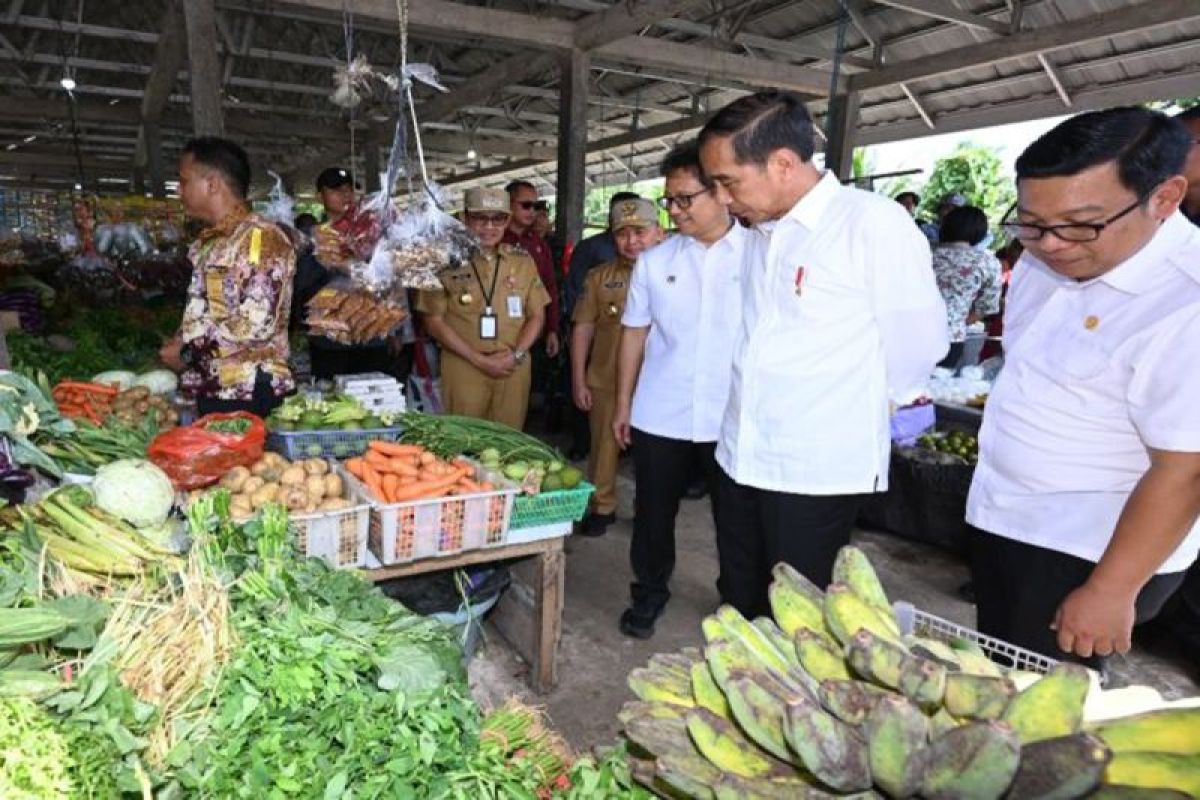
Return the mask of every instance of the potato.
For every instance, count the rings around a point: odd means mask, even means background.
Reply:
[[[252,494],[250,500],[252,506],[256,509],[260,508],[266,504],[277,500],[280,492],[280,485],[276,483],[267,483]]]
[[[282,501],[289,511],[299,511],[304,509],[309,501],[309,495],[299,486],[292,486],[284,490],[282,497]]]
[[[318,503],[310,497],[304,507],[304,513],[315,513],[318,509]]]
[[[241,487],[240,494],[249,496],[262,487],[268,482],[261,476],[255,474],[250,477],[246,478]]]
[[[316,500],[319,500],[326,496],[324,477],[316,475],[309,475],[304,482],[304,486],[309,496]]]
[[[327,462],[319,458],[314,458],[303,461],[303,467],[307,475],[311,476],[316,475],[323,475],[329,472],[329,466]]]
[[[344,489],[342,478],[338,475],[332,473],[327,475],[323,476],[324,484],[324,496],[329,498],[342,496]]]
[[[292,465],[283,470],[280,476],[280,483],[286,486],[299,486],[305,484],[305,473],[302,467],[296,465]]]
[[[247,480],[251,477],[251,473],[249,469],[243,466],[239,466],[234,468],[225,474],[220,481],[220,486],[235,494],[239,493]]]
[[[260,475],[271,468],[271,464],[265,456],[261,457],[251,465],[250,470],[253,475]]]
[[[351,504],[349,500],[341,498],[330,498],[323,501],[319,506],[319,510],[326,511],[331,511],[344,510],[350,508]]]
[[[281,471],[292,465],[279,454],[274,452],[265,452],[262,459],[276,469]]]
[[[239,495],[231,498],[230,509],[231,515],[236,519],[247,517],[253,513],[253,508],[248,497],[244,495]]]

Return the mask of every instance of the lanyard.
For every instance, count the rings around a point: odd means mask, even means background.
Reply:
[[[485,313],[489,315],[493,313],[493,299],[500,269],[500,255],[497,250],[495,261],[495,265],[490,290],[484,288],[484,284],[481,276],[472,258],[471,262],[471,268],[476,278],[485,301]]]

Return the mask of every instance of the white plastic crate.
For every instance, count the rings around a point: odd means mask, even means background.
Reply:
[[[381,503],[353,476],[346,473],[346,478],[356,497],[369,505],[370,517],[367,541],[369,549],[383,566],[406,563],[425,558],[451,555],[466,551],[506,545],[514,497],[519,490],[515,485],[507,484],[492,492],[389,504]],[[477,466],[476,478],[480,478]]]
[[[979,632],[917,609],[910,603],[898,601],[893,606],[902,633],[923,636],[949,644],[952,639],[964,639],[975,643],[993,661],[1002,667],[1042,674],[1049,672],[1059,661]],[[1100,682],[1104,683],[1104,675],[1100,674]]]
[[[321,511],[305,514],[290,514],[289,519],[295,527],[297,550],[305,556],[321,558],[335,568],[365,567],[367,556],[367,543],[370,519],[370,508],[355,492],[351,476],[339,465],[334,465],[334,469],[344,482],[343,497],[356,502],[350,508],[334,511]]]

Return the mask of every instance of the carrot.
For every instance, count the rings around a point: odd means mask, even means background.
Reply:
[[[452,474],[435,480],[421,481],[401,487],[394,496],[393,502],[401,502],[435,496],[448,490],[464,475],[465,471],[455,470]]]
[[[481,485],[468,477],[462,477],[455,486],[464,493],[479,493],[483,491]]]
[[[352,457],[345,462],[346,469],[355,477],[361,479],[364,477],[363,472],[363,467],[365,460],[361,457]]]
[[[364,457],[367,464],[371,465],[376,470],[382,472],[388,472],[392,471],[392,459],[374,450],[369,450]]]
[[[72,389],[107,396],[116,396],[120,391],[117,387],[102,384],[74,381],[60,381],[57,386],[70,390]]]
[[[485,481],[479,484],[481,492],[489,492],[494,491],[494,486],[491,482]]]
[[[418,482],[418,478],[415,476],[399,476],[399,485],[402,486],[410,485]]]
[[[422,452],[419,457],[420,463],[424,465],[425,464],[429,464],[438,461],[437,457],[433,454],[428,452]]]
[[[390,459],[390,466],[392,471],[401,476],[416,476],[419,472],[418,468],[409,460],[401,457],[394,457]]]
[[[386,501],[390,503],[392,499],[399,487],[399,477],[391,472],[383,475],[381,482],[381,487]]]
[[[368,463],[364,461],[362,466],[363,474],[362,479],[369,489],[374,493],[376,497],[385,502],[389,502],[383,490],[381,475]]]
[[[424,448],[418,445],[404,444],[375,440],[368,443],[368,448],[381,454],[387,456],[404,456],[419,455],[424,453]]]

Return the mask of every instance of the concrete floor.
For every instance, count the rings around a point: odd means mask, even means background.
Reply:
[[[558,665],[559,685],[546,696],[532,695],[526,682],[527,667],[494,629],[487,629],[484,647],[471,664],[472,687],[481,703],[494,704],[513,694],[545,708],[555,726],[578,751],[611,743],[619,733],[616,712],[631,695],[624,681],[628,673],[657,653],[702,644],[700,621],[717,606],[717,558],[708,500],[683,502],[677,523],[677,565],[672,584],[673,597],[652,639],[644,642],[623,637],[616,623],[628,600],[628,551],[631,528],[633,486],[628,463],[624,463],[618,490],[624,506],[618,510],[619,521],[601,538],[570,537],[567,541],[566,602]],[[939,549],[876,532],[856,532],[854,541],[868,553],[892,599],[906,600],[925,611],[969,627],[974,625],[974,607],[958,598],[956,591],[967,579],[967,567],[955,557]],[[1112,664],[1112,685],[1149,684],[1169,699],[1200,694],[1200,689],[1177,657],[1151,654],[1138,645],[1132,653]]]

